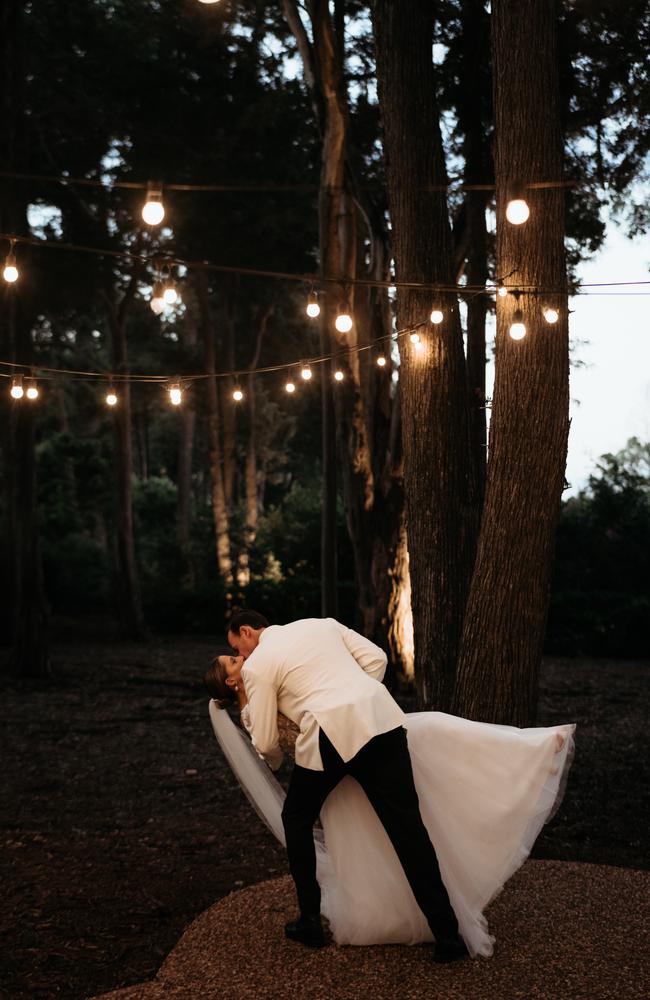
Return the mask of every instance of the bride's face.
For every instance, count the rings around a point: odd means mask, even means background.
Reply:
[[[241,670],[244,660],[243,656],[237,655],[224,655],[219,657],[219,661],[220,665],[225,672],[225,682],[230,687],[235,687],[240,680]]]

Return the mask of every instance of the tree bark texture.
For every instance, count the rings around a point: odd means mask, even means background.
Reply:
[[[462,61],[463,70],[460,85],[462,97],[459,124],[464,136],[465,182],[469,185],[486,184],[494,174],[488,144],[487,126],[489,117],[485,112],[483,94],[490,75],[485,53],[489,44],[489,20],[483,0],[463,0],[461,15],[463,44]],[[487,458],[486,393],[486,335],[487,297],[481,293],[467,298],[467,365],[469,401],[470,453],[479,506],[484,497]],[[484,286],[488,278],[488,239],[486,219],[486,191],[468,190],[464,206],[467,239],[466,270],[467,284],[475,286]]]
[[[424,350],[416,353],[407,334],[399,337],[403,452],[414,632],[416,690],[420,706],[448,711],[452,701],[457,653],[474,554],[477,525],[477,497],[471,474],[467,404],[467,375],[456,295],[400,288],[397,294],[397,323],[400,330],[418,327]],[[454,281],[451,233],[445,193],[430,190],[446,180],[433,73],[431,5],[425,0],[406,0],[398,5],[389,0],[375,0],[374,11],[377,69],[397,280],[450,285]],[[434,301],[445,313],[444,321],[436,326],[427,323]]]
[[[454,710],[469,718],[527,727],[535,720],[539,669],[548,603],[556,524],[563,486],[569,422],[569,374],[567,300],[564,290],[549,294],[525,294],[497,299],[495,378],[485,502],[475,570],[468,602],[459,663]],[[492,7],[492,36],[495,118],[495,171],[497,191],[497,274],[511,276],[506,283],[511,288],[566,289],[566,273],[564,249],[564,196],[561,188],[526,190],[531,216],[525,224],[513,227],[504,217],[512,182],[560,181],[562,176],[562,143],[558,94],[555,0],[529,0],[524,17],[516,0],[494,0]],[[528,333],[521,342],[510,339],[509,329],[517,305],[522,310]],[[553,327],[544,322],[542,310],[548,303],[560,311],[560,319]]]
[[[203,270],[197,269],[195,278],[197,293],[201,314],[205,372],[209,376],[206,380],[208,435],[210,460],[211,496],[215,533],[215,541],[218,570],[226,587],[226,599],[229,604],[232,600],[233,574],[230,539],[230,528],[224,481],[219,404],[219,396],[216,377],[215,342],[215,333],[211,315],[207,277]]]

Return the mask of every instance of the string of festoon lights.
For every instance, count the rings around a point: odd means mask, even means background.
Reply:
[[[14,369],[13,375],[0,371],[0,376],[11,379],[10,395],[17,400],[36,400],[40,396],[34,370],[44,373],[46,378],[63,377],[101,379],[109,385],[104,398],[107,406],[115,407],[119,400],[117,385],[126,382],[146,382],[164,385],[173,406],[180,406],[185,389],[195,381],[212,377],[234,379],[233,400],[240,403],[245,397],[239,381],[241,377],[285,370],[290,372],[284,387],[289,395],[296,391],[298,378],[307,383],[312,379],[312,366],[370,350],[375,351],[377,367],[384,368],[387,364],[387,354],[382,345],[408,336],[416,355],[426,352],[420,331],[430,322],[435,327],[445,320],[445,308],[436,299],[447,293],[465,296],[482,294],[515,297],[515,307],[509,330],[510,337],[515,341],[523,341],[527,332],[521,301],[523,296],[542,297],[542,315],[548,325],[553,326],[560,318],[560,309],[547,299],[573,292],[568,286],[560,289],[545,289],[530,285],[515,285],[511,280],[515,271],[495,283],[475,286],[466,284],[445,285],[430,283],[360,278],[347,280],[212,264],[205,261],[190,261],[157,251],[147,256],[123,251],[107,250],[28,237],[0,234],[10,244],[3,268],[4,282],[13,286],[21,277],[16,258],[16,245],[21,243],[44,248],[53,248],[111,257],[153,266],[154,276],[150,306],[153,312],[160,316],[169,308],[180,305],[181,301],[172,268],[201,268],[212,271],[304,282],[310,285],[305,311],[310,320],[318,318],[321,312],[318,285],[334,284],[340,288],[342,304],[333,323],[339,333],[349,333],[354,325],[350,304],[351,287],[356,286],[429,290],[434,300],[428,319],[383,337],[371,344],[352,347],[313,359],[268,367],[210,374],[204,373],[172,379],[166,376],[129,375],[109,376],[105,373],[36,367],[0,362],[0,366]],[[564,187],[564,182],[537,183],[526,185],[516,182],[510,186],[505,218],[514,226],[523,225],[531,216],[525,196],[526,187]],[[161,224],[165,217],[162,184],[149,182],[141,214],[144,222],[152,228]],[[603,282],[580,285],[579,294],[587,294],[594,288],[614,288],[650,285],[648,281]],[[332,376],[337,383],[345,379],[343,368],[336,367]],[[127,186],[142,186],[127,181]]]

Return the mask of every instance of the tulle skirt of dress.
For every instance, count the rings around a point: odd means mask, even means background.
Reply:
[[[442,874],[464,939],[472,955],[491,956],[494,942],[482,911],[526,859],[542,827],[560,806],[573,753],[575,725],[526,729],[473,722],[438,712],[407,714],[407,735],[422,817],[436,850]],[[338,944],[364,945],[390,943],[411,944],[434,940],[385,831],[358,783],[347,776],[328,797],[321,814],[324,839],[316,835],[318,877],[322,892],[321,909]],[[277,838],[284,842],[280,815],[285,792],[241,732],[213,703],[209,709],[217,738],[251,802]]]

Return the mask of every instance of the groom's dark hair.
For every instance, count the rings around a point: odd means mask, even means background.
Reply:
[[[265,616],[260,613],[253,610],[244,609],[235,611],[227,623],[227,630],[238,636],[242,625],[247,625],[255,629],[259,629],[268,627],[269,623]]]

